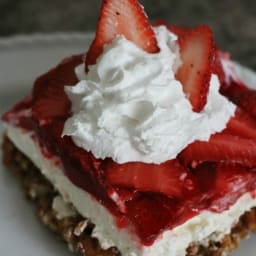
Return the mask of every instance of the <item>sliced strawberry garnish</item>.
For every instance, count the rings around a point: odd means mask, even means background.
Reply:
[[[212,68],[212,73],[217,74],[222,85],[225,81],[225,75],[224,70],[222,65],[221,60],[223,57],[223,52],[219,51],[216,45],[214,47],[216,51],[216,53],[213,58],[212,65],[211,70]],[[162,26],[160,25],[166,26],[169,31],[175,34],[179,37],[183,37],[188,33],[191,31],[193,31],[193,29],[185,27],[178,26],[166,23],[166,22],[162,20],[159,20],[154,23],[154,26]]]
[[[161,193],[166,195],[170,197],[180,197],[186,189],[188,190],[193,189],[193,181],[190,176],[188,171],[185,167],[181,166],[177,160],[171,160],[159,165],[155,164],[147,164],[139,162],[133,162],[125,164],[117,164],[113,162],[108,166],[107,175],[107,181],[112,185],[123,187],[127,187],[134,188],[140,191],[146,192],[150,192]]]
[[[200,26],[192,30],[191,30],[179,37],[178,42],[179,42],[181,59],[183,63],[179,69],[176,76],[183,86],[183,90],[189,99],[192,105],[194,111],[199,112],[201,111],[206,103],[207,99],[207,95],[211,76],[211,72],[212,64],[214,60],[215,56],[215,50],[212,31],[206,26]]]
[[[256,120],[252,117],[246,112],[241,109],[237,109],[237,110],[234,117],[231,118],[224,132],[244,138],[252,139],[256,141]]]
[[[218,76],[221,83],[222,85],[225,81],[225,75],[221,60],[223,57],[223,52],[219,51],[216,45],[214,46],[215,50],[215,53],[213,57],[212,65],[211,69],[212,73],[217,75]],[[178,26],[166,23],[166,22],[162,20],[158,20],[158,21],[154,23],[154,26],[162,26],[160,25],[166,26],[169,31],[175,34],[179,37],[183,37],[188,33],[193,31],[193,29],[185,27]]]
[[[197,141],[191,144],[181,153],[180,158],[185,164],[189,164],[197,162],[203,162],[207,161],[212,162],[219,162],[238,163],[250,167],[256,166],[256,142],[250,139],[242,138],[229,134],[224,133],[212,135],[208,142]]]
[[[87,54],[86,59],[86,68],[88,71],[88,66],[95,64],[97,59],[102,52],[105,45],[109,43],[119,35],[123,35],[127,39],[133,42],[139,47],[145,51],[150,53],[154,53],[158,51],[157,43],[154,32],[142,7],[137,0],[103,0],[100,17],[97,29],[96,36]]]
[[[76,66],[82,63],[82,55],[74,56],[66,59],[62,62],[55,68],[51,70],[47,73],[39,77],[35,82],[33,91],[32,110],[34,116],[40,121],[45,121],[50,118],[65,116],[69,115],[70,102],[64,90],[64,86],[69,85],[73,85],[77,83],[77,78],[75,74],[74,70]]]

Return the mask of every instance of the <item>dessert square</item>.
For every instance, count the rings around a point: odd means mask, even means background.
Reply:
[[[256,92],[238,78],[229,55],[217,48],[211,29],[204,24],[195,28],[183,28],[159,22],[152,26],[138,0],[103,0],[96,35],[87,52],[66,58],[55,67],[36,79],[31,93],[2,116],[6,131],[3,145],[4,163],[18,174],[24,186],[25,193],[37,204],[39,219],[69,244],[70,249],[83,255],[119,255],[136,256],[171,255],[175,256],[198,255],[228,255],[239,243],[240,239],[245,238],[248,230],[255,231],[256,151],[256,110],[255,106]]]

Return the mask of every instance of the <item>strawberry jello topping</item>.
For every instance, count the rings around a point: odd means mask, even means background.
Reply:
[[[80,55],[67,58],[56,67],[36,80],[32,94],[2,117],[5,122],[33,133],[33,137],[40,146],[45,157],[50,158],[58,156],[62,163],[64,174],[76,185],[89,193],[112,213],[120,228],[132,227],[143,245],[151,245],[163,231],[172,229],[205,210],[221,212],[233,205],[244,193],[251,192],[253,197],[256,186],[256,109],[254,105],[256,97],[256,91],[250,89],[237,78],[232,69],[232,63],[227,55],[216,48],[211,30],[206,26],[200,26],[192,29],[175,27],[161,22],[161,26],[152,27],[137,0],[104,0],[102,7],[96,36],[86,56]],[[147,120],[155,110],[165,114],[153,116],[150,126],[160,123],[158,132],[153,133],[155,140],[152,147],[139,148],[143,155],[152,152],[148,148],[158,147],[157,140],[162,143],[171,136],[178,138],[173,142],[185,140],[179,129],[186,127],[188,133],[192,130],[204,131],[201,126],[208,123],[210,134],[203,137],[195,137],[180,148],[174,157],[159,161],[148,161],[145,156],[142,161],[136,159],[120,163],[110,156],[100,157],[90,149],[86,149],[71,136],[62,136],[64,128],[80,112],[79,123],[84,118],[86,126],[94,136],[100,123],[89,125],[90,120],[95,121],[95,116],[108,112],[118,121],[119,126],[115,126],[117,138],[123,124],[129,126],[129,139],[135,134],[143,146],[143,141],[134,130],[137,126],[131,123],[145,122],[140,126],[148,130]],[[106,72],[96,68],[107,62],[105,55],[112,51],[113,46],[128,45],[129,60],[133,60],[133,52],[142,60],[137,67],[141,73],[151,73],[147,69],[147,60],[164,58],[174,56],[172,61],[168,62],[171,66],[160,65],[159,73],[170,71],[171,81],[165,88],[165,83],[160,85],[144,79],[132,84],[121,83],[121,88],[117,89],[118,94],[110,93],[113,75],[119,82],[127,73],[119,73],[111,67],[119,66],[140,75],[133,67],[133,61],[125,65],[120,57],[128,54],[121,52],[109,61],[110,68]],[[186,124],[190,118],[186,116],[181,122],[182,126],[170,134],[168,130],[175,126],[175,119],[169,118],[167,113],[182,112],[182,108],[177,109],[178,100],[173,102],[172,92],[182,96],[183,108],[188,109],[197,122]],[[135,100],[139,99],[132,110],[124,107],[126,102]],[[210,111],[216,103],[209,104],[216,97],[218,102],[216,114]],[[115,136],[108,138],[109,147],[113,147]],[[139,110],[144,109],[143,104],[147,105],[147,112],[140,115]],[[86,138],[97,143],[97,136]],[[133,118],[133,122],[128,122],[124,114]],[[168,55],[162,54],[165,40],[165,53],[169,51]],[[127,146],[137,144],[136,140],[129,144],[125,142]],[[119,101],[113,108],[106,108]],[[228,115],[221,114],[227,108]],[[154,94],[150,95],[153,91],[158,98],[154,100]],[[80,91],[87,91],[81,97]],[[120,104],[126,110],[121,111]],[[125,153],[129,156],[129,147]],[[176,147],[169,142],[169,147]],[[158,155],[162,154],[159,146]],[[96,72],[97,78],[92,80]],[[158,101],[161,95],[163,101]],[[116,114],[115,108],[120,112]],[[162,90],[164,94],[158,94]]]

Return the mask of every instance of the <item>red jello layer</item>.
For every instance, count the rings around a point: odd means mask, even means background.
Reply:
[[[69,137],[61,137],[62,132],[65,121],[70,115],[70,103],[64,92],[64,85],[75,85],[77,81],[74,70],[77,65],[81,64],[83,60],[81,55],[66,59],[58,66],[36,80],[32,95],[28,97],[3,116],[4,121],[13,125],[29,131],[33,131],[45,157],[50,158],[56,156],[60,157],[64,168],[65,175],[77,186],[83,189],[92,195],[112,213],[116,219],[118,227],[123,228],[131,224],[135,227],[135,231],[144,245],[151,245],[160,234],[165,230],[171,229],[183,223],[204,210],[208,210],[219,213],[229,208],[242,195],[247,192],[253,192],[256,188],[256,174],[253,170],[234,164],[231,169],[230,165],[211,163],[204,163],[188,169],[191,183],[184,184],[184,191],[176,196],[167,196],[161,193],[140,191],[122,186],[115,186],[108,181],[107,176],[108,168],[113,164],[111,159],[100,160],[95,158],[91,153],[77,147]],[[112,200],[113,193],[119,196],[118,203]],[[119,165],[121,169],[124,165]]]

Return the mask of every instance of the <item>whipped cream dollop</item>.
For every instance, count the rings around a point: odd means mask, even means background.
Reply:
[[[181,83],[175,78],[175,74],[181,63],[177,41],[177,37],[162,26],[154,28],[160,50],[159,53],[151,54],[145,52],[120,35],[110,44],[105,46],[103,54],[98,58],[96,65],[90,66],[89,72],[85,74],[83,65],[77,67],[76,72],[80,81],[74,86],[67,86],[65,90],[71,101],[73,114],[65,123],[63,135],[71,136],[76,145],[93,153],[95,157],[103,159],[109,157],[118,163],[138,161],[148,163],[154,163],[158,164],[174,158],[188,145],[196,140],[208,141],[211,135],[224,129],[235,110],[235,106],[219,93],[219,81],[217,76],[213,74],[211,78],[207,103],[203,110],[199,113],[194,112],[189,101],[183,91]]]

